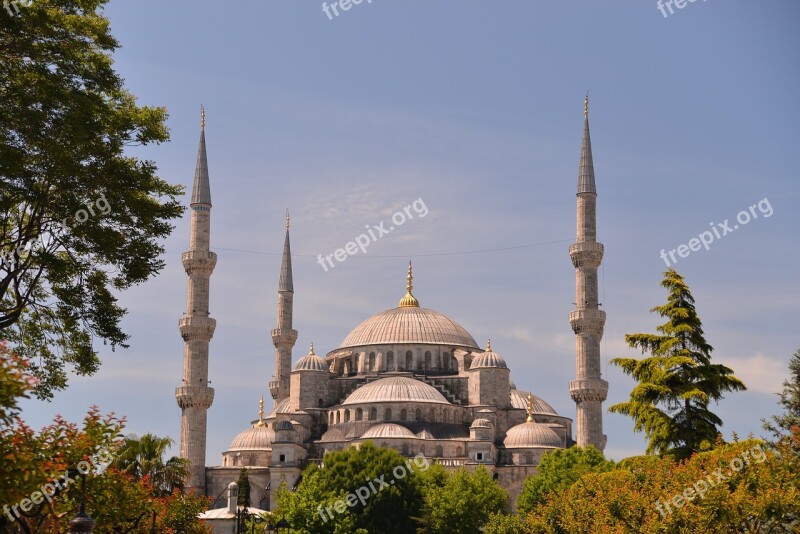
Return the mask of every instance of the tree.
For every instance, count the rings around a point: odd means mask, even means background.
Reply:
[[[423,503],[418,474],[428,468],[427,460],[419,456],[412,459],[405,458],[393,449],[376,447],[372,442],[367,441],[358,448],[353,447],[340,451],[327,453],[324,458],[324,467],[319,468],[312,464],[303,472],[302,481],[295,492],[281,491],[278,497],[278,512],[286,515],[288,521],[301,532],[326,533],[353,532],[360,528],[370,532],[414,532],[416,527],[415,517],[419,517]],[[358,493],[361,497],[348,504],[340,504],[337,508],[336,502],[344,503],[350,495],[354,496]]]
[[[504,489],[499,486],[485,467],[481,465],[471,472],[462,467],[450,475],[443,487],[430,486],[425,494],[424,522],[429,532],[437,534],[449,534],[478,533],[488,522],[491,514],[503,511],[507,503],[508,495]]]
[[[769,421],[764,421],[763,425],[764,429],[771,432],[778,438],[789,435],[790,431],[792,427],[800,427],[800,350],[797,350],[792,357],[789,364],[789,370],[791,374],[790,379],[783,381],[783,390],[778,395],[780,399],[778,404],[782,405],[785,411],[782,415],[775,416]]]
[[[169,495],[176,489],[182,490],[189,473],[189,463],[187,459],[173,456],[164,462],[164,456],[168,448],[175,444],[171,437],[159,437],[148,433],[139,438],[133,434],[124,438],[122,445],[114,461],[114,466],[138,480],[146,477],[150,480],[157,494],[162,495]]]
[[[683,458],[715,443],[722,420],[708,409],[710,401],[720,401],[724,392],[746,390],[745,386],[727,366],[711,363],[712,347],[705,340],[701,322],[696,312],[694,299],[683,278],[671,267],[665,273],[661,285],[669,290],[668,303],[650,309],[668,320],[657,328],[658,334],[629,334],[624,337],[630,347],[640,349],[643,354],[649,352],[651,356],[643,359],[615,358],[612,362],[637,381],[628,401],[611,406],[609,411],[633,417],[635,431],[644,432],[648,441],[647,454],[669,452]]]
[[[612,470],[614,466],[614,461],[606,460],[603,454],[592,446],[586,448],[574,447],[567,449],[558,449],[545,455],[539,464],[537,474],[525,479],[522,490],[516,504],[518,511],[522,514],[527,514],[544,501],[548,492],[567,489],[586,473],[600,473]]]
[[[505,514],[501,512],[491,513],[487,523],[483,531],[486,534],[529,534],[530,530],[522,518],[517,514]]]
[[[54,391],[66,388],[68,367],[81,376],[96,373],[100,363],[93,339],[125,348],[128,337],[119,326],[126,311],[116,303],[119,292],[149,279],[163,268],[161,239],[173,230],[170,221],[180,216],[183,209],[176,198],[183,190],[158,178],[154,163],[126,154],[126,148],[167,141],[166,109],[136,105],[136,97],[126,90],[122,79],[113,69],[112,54],[119,45],[109,31],[109,22],[101,11],[108,0],[62,0],[58,2],[33,2],[17,17],[0,8],[0,334],[13,343],[16,353],[31,360],[31,373],[39,379],[34,393],[40,398],[51,398]]]
[[[246,467],[240,470],[239,478],[237,482],[238,488],[237,504],[241,507],[248,508],[251,506],[251,497],[250,499],[251,487],[248,474]]]

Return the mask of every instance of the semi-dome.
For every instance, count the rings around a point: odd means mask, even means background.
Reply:
[[[321,436],[320,441],[325,442],[332,442],[345,441],[345,435],[340,429],[336,428],[332,428],[327,431]]]
[[[362,386],[349,395],[342,405],[387,402],[419,402],[449,404],[447,400],[437,389],[421,381],[406,377],[395,376],[381,379]]]
[[[481,418],[474,420],[471,425],[470,428],[491,428],[491,422],[486,419]]]
[[[232,442],[228,450],[231,451],[243,451],[270,450],[272,442],[272,432],[265,426],[254,426],[240,433]]]
[[[551,428],[546,425],[533,422],[525,422],[509,429],[504,440],[504,446],[507,448],[562,448],[562,440]]]
[[[498,368],[507,369],[508,367],[504,359],[498,354],[492,351],[491,345],[491,341],[489,340],[486,351],[478,355],[471,363],[470,369],[485,368]]]
[[[291,421],[283,420],[282,421],[278,421],[274,426],[275,431],[280,431],[287,430],[291,431],[295,429]]]
[[[541,398],[531,394],[532,413],[536,415],[549,415],[558,416],[557,412],[545,401]],[[528,408],[528,392],[512,389],[511,392],[511,402],[513,408],[527,410]]]
[[[294,368],[294,371],[317,371],[328,372],[329,369],[327,364],[324,359],[315,354],[313,342],[311,345],[309,354],[298,360]]]
[[[413,438],[417,437],[407,428],[397,424],[391,423],[384,423],[373,426],[361,436],[361,439],[399,438]]]

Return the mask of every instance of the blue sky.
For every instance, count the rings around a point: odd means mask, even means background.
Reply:
[[[772,210],[696,252],[674,265],[691,286],[715,361],[730,365],[751,389],[727,396],[715,409],[725,422],[724,435],[760,433],[760,419],[778,412],[776,400],[790,355],[798,348],[798,166],[799,4],[791,1],[697,1],[664,18],[654,1],[486,2],[364,1],[330,21],[317,1],[114,1],[106,9],[120,43],[115,65],[141,104],[168,107],[172,141],[131,152],[154,161],[167,181],[191,186],[199,132],[199,106],[205,104],[212,194],[212,247],[220,256],[211,283],[211,312],[219,324],[211,346],[210,378],[217,395],[209,414],[208,465],[217,465],[229,442],[257,416],[258,400],[273,373],[274,351],[268,333],[274,326],[284,210],[292,210],[295,289],[296,361],[313,341],[319,354],[332,350],[363,319],[395,305],[404,292],[406,261],[415,262],[415,293],[421,304],[450,316],[505,357],[519,389],[532,389],[565,416],[575,417],[567,386],[575,373],[574,338],[566,317],[574,300],[574,271],[567,252],[575,233],[575,195],[585,92],[590,91],[592,136],[598,193],[598,234],[606,252],[599,278],[607,317],[602,357],[638,356],[623,343],[625,333],[650,332],[662,321],[648,309],[663,302],[661,249],[672,249],[766,198]],[[182,344],[176,324],[185,307],[186,281],[179,254],[188,248],[188,213],[165,242],[167,266],[159,276],[123,295],[132,348],[113,352],[100,345],[103,367],[93,378],[77,378],[50,403],[26,401],[24,416],[35,427],[47,424],[56,413],[78,421],[91,404],[127,416],[129,432],[179,436],[179,412],[173,393],[181,378]],[[316,255],[330,253],[418,198],[429,210],[327,272],[317,264]],[[616,459],[643,452],[646,443],[627,417],[606,414],[607,454]],[[606,407],[626,399],[634,383],[618,369],[603,363],[610,390]]]

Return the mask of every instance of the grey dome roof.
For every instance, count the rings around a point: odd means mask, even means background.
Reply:
[[[391,423],[384,423],[373,426],[361,436],[361,439],[392,438],[413,438],[417,437],[407,428],[397,424]]]
[[[557,412],[545,401],[541,398],[535,395],[532,395],[533,415],[551,415],[558,416]],[[511,402],[513,408],[527,410],[528,406],[528,392],[517,390],[511,390]]]
[[[328,372],[329,368],[324,359],[314,354],[309,354],[298,360],[294,368],[294,371],[315,371]]]
[[[341,348],[374,345],[405,344],[431,344],[457,346],[473,349],[478,349],[476,342],[468,332],[459,324],[442,314],[430,309],[415,307],[400,307],[387,310],[371,317],[360,324],[341,343]]]
[[[340,429],[336,428],[332,428],[327,431],[321,436],[320,441],[324,442],[328,442],[345,441],[346,439],[344,433]]]
[[[472,362],[470,369],[483,368],[496,368],[509,369],[504,359],[498,354],[490,350],[489,350],[478,355]]]
[[[420,402],[449,404],[446,398],[435,388],[421,381],[406,377],[399,377],[395,376],[381,379],[362,386],[349,395],[342,405],[385,402]]]
[[[288,397],[275,404],[265,418],[270,419],[274,418],[277,414],[282,413],[288,413],[292,412],[290,405],[290,398]]]
[[[551,428],[543,424],[532,422],[525,422],[509,429],[504,440],[504,446],[507,448],[562,448],[562,440]]]
[[[270,450],[272,441],[272,432],[265,426],[254,426],[240,433],[232,442],[228,451],[239,451]]]
[[[471,425],[470,428],[491,428],[491,422],[486,419],[480,418],[474,420]]]
[[[294,430],[294,427],[291,421],[283,420],[275,423],[274,427],[275,431],[288,430]]]

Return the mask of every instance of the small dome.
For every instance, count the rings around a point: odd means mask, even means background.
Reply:
[[[282,413],[288,413],[292,412],[290,405],[290,398],[287,397],[276,404],[267,415],[265,419],[271,419],[275,418],[277,414]]]
[[[470,369],[483,368],[497,368],[508,369],[506,362],[500,355],[492,351],[491,346],[491,341],[489,340],[486,351],[478,355],[472,362]]]
[[[314,353],[314,347],[312,342],[309,354],[300,359],[296,364],[293,371],[315,371],[328,372],[329,368],[325,360]]]
[[[270,450],[272,441],[272,432],[265,426],[254,426],[240,433],[232,442],[228,450],[231,451],[244,450],[248,451],[261,450]]]
[[[291,422],[286,420],[281,420],[283,421],[279,421],[274,425],[275,431],[290,430],[294,430],[294,426]]]
[[[516,390],[517,388],[514,382],[510,380],[509,381],[510,389],[512,390]]]
[[[509,429],[504,440],[504,444],[506,448],[562,448],[562,440],[551,428],[543,424],[532,422],[525,422]]]
[[[557,412],[545,401],[536,395],[531,395],[532,399],[532,413],[535,415],[545,415],[558,416]],[[528,408],[528,392],[512,389],[511,394],[511,402],[513,408],[527,410]]]
[[[435,388],[419,380],[406,377],[388,377],[369,383],[357,389],[349,395],[342,405],[346,405],[381,402],[417,402],[450,404],[445,397]]]
[[[491,422],[486,419],[481,418],[474,420],[471,425],[470,428],[491,428]]]
[[[373,426],[361,436],[361,439],[393,438],[415,438],[416,436],[407,428],[397,424],[391,423],[384,423]]]
[[[345,441],[345,435],[341,430],[337,428],[333,428],[324,433],[319,440],[323,442],[328,442]]]
[[[422,439],[430,440],[435,439],[433,435],[426,429],[421,430],[423,431],[418,432],[416,436]]]

